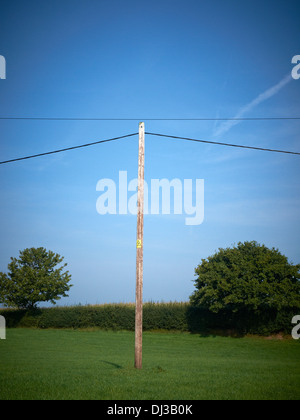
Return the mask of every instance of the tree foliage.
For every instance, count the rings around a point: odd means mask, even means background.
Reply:
[[[296,308],[300,308],[300,265],[293,265],[289,263],[287,258],[274,248],[270,249],[254,241],[252,242],[238,243],[236,247],[224,249],[220,248],[218,252],[206,259],[202,259],[202,263],[194,270],[197,277],[195,281],[196,290],[190,298],[191,303],[217,313],[221,310],[228,310],[234,312],[242,310],[248,310],[258,312],[265,309],[278,310]]]
[[[0,273],[0,302],[7,306],[22,308],[35,308],[38,302],[52,302],[54,305],[59,298],[68,296],[66,293],[72,285],[68,284],[71,278],[71,276],[68,271],[63,272],[66,263],[56,269],[55,267],[62,263],[64,258],[58,254],[41,247],[39,248],[28,248],[20,252],[19,258],[11,258],[11,262],[8,265],[8,274]]]

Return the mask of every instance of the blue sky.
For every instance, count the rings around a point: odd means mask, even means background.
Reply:
[[[252,117],[300,117],[300,79],[280,84],[292,71],[292,56],[300,54],[299,1],[155,1],[65,1],[5,1],[1,3],[0,26],[0,54],[6,58],[6,80],[0,80],[0,117],[123,118],[136,119],[132,121],[50,121],[0,120],[0,161],[137,132],[139,121],[145,121],[146,131],[261,147],[300,151],[298,120],[242,121],[234,125],[219,121],[153,121],[149,119]],[[144,301],[188,300],[193,291],[194,267],[220,248],[231,246],[239,241],[254,240],[279,249],[294,263],[300,263],[300,156],[246,150],[156,137],[146,135],[145,178],[149,184],[152,178],[205,179],[204,222],[198,226],[185,226],[184,215],[146,215],[144,229]],[[43,246],[64,256],[74,284],[67,298],[62,299],[59,304],[122,302],[133,302],[135,294],[135,265],[136,217],[132,215],[99,215],[96,210],[98,179],[109,178],[118,181],[119,171],[127,171],[129,180],[137,177],[138,137],[131,138],[49,156],[0,166],[0,271],[6,271],[9,258],[25,248]]]

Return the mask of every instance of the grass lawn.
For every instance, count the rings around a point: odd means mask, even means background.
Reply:
[[[163,333],[145,332],[143,339],[143,370],[134,370],[134,333],[130,332],[56,330],[8,329],[6,340],[0,340],[0,399],[50,399],[149,400],[256,399],[280,400],[285,399],[300,400],[300,341],[290,340],[269,340],[249,337],[239,338],[202,336],[183,333]]]

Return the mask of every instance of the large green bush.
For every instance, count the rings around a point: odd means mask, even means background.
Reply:
[[[65,293],[73,286],[69,283],[71,276],[68,271],[62,272],[67,265],[66,263],[59,267],[65,258],[58,254],[41,247],[37,248],[27,248],[20,252],[19,258],[11,258],[11,262],[8,265],[8,274],[0,272],[0,303],[10,307],[15,307],[21,309],[35,309],[38,302],[49,302],[54,303],[62,297],[69,296]]]
[[[234,247],[224,249],[220,248],[218,252],[202,261],[195,270],[196,276],[195,284],[196,289],[190,299],[192,305],[198,306],[216,313],[224,311],[228,314],[238,312],[242,318],[244,313],[260,315],[267,313],[286,311],[300,310],[300,265],[294,265],[289,263],[287,258],[274,248],[270,249],[254,241],[252,242],[239,243]]]

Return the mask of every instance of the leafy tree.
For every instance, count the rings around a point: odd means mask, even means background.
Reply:
[[[64,264],[58,268],[54,268],[62,262],[64,258],[58,254],[41,247],[39,248],[28,248],[20,252],[19,259],[11,257],[11,261],[8,265],[8,274],[0,273],[0,302],[7,306],[30,309],[35,308],[38,302],[44,302],[51,301],[54,305],[56,300],[68,296],[66,293],[72,285],[68,284],[72,276],[67,271],[63,273],[63,269],[68,264]]]
[[[266,309],[275,310],[300,308],[300,265],[293,265],[289,263],[287,258],[274,248],[270,249],[254,241],[242,243],[240,241],[236,247],[223,249],[206,259],[202,259],[202,263],[194,270],[197,277],[195,281],[196,289],[190,298],[191,303],[217,313],[222,310],[227,310],[233,312],[244,310],[259,312]]]

